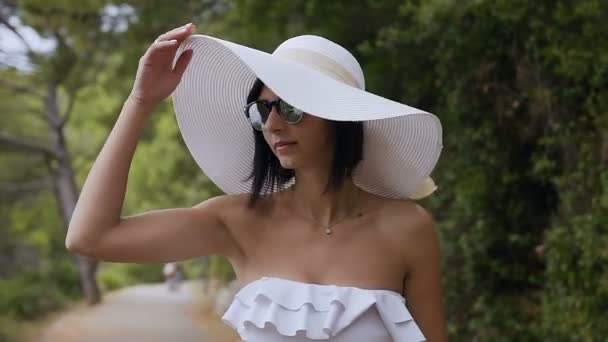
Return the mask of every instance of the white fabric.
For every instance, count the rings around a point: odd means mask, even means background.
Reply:
[[[357,80],[351,73],[336,62],[324,55],[316,52],[300,49],[283,49],[285,50],[276,51],[273,55],[288,59],[300,63],[317,70],[337,80],[352,86],[364,89],[364,85],[360,83],[363,80]]]
[[[257,76],[282,99],[311,115],[338,121],[364,121],[364,158],[353,173],[353,181],[364,190],[389,198],[413,198],[418,194],[428,195],[437,188],[429,185],[430,174],[438,161],[442,148],[442,128],[439,119],[431,113],[387,99],[365,91],[363,74],[357,61],[346,49],[322,37],[308,35],[291,38],[283,43],[271,54],[210,36],[193,35],[181,45],[177,55],[185,49],[193,49],[193,57],[180,83],[173,94],[174,106],[179,127],[186,145],[197,163],[211,180],[226,193],[249,193],[252,181],[245,181],[251,172],[254,149],[254,139],[252,129],[243,112],[248,92]],[[340,79],[345,77],[355,79],[359,87],[350,86]],[[323,55],[315,62],[310,55]],[[293,57],[303,50],[310,52]]]
[[[433,193],[438,188],[431,177],[426,177],[424,181],[420,184],[418,186],[416,190],[408,196],[409,198],[414,199],[420,199],[425,197]]]
[[[356,86],[365,91],[365,83],[363,71],[355,57],[345,49],[334,43],[324,38],[313,35],[301,35],[289,39],[280,44],[273,53],[274,56],[289,57],[301,56],[304,58],[295,58],[296,61],[313,68],[316,68],[317,57],[311,58],[311,54],[324,56],[329,60],[334,61],[335,66],[334,69],[342,69],[351,75],[356,81]]]
[[[328,340],[339,342],[365,341],[370,342],[394,342],[425,341],[425,338],[405,305],[405,298],[399,293],[389,290],[306,283],[277,277],[263,277],[246,285],[235,294],[233,301],[222,317],[222,321],[237,331],[243,340],[249,342],[298,342]]]

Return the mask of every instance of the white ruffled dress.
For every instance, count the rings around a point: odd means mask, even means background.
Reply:
[[[426,341],[424,336],[406,307],[404,297],[395,291],[380,289],[367,289],[356,287],[306,283],[277,277],[262,277],[244,286],[236,293],[232,302],[222,317],[222,321],[235,329],[243,340],[249,342],[302,342],[306,341],[363,342],[394,342]]]

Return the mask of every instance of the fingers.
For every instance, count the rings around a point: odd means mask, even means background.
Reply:
[[[162,41],[155,42],[153,45],[154,48],[158,49],[162,49],[171,47],[175,47],[179,45],[179,43],[177,40],[173,39],[172,40]]]
[[[193,50],[191,49],[187,49],[181,54],[176,62],[174,69],[174,72],[177,76],[181,78],[181,77],[185,71],[188,64],[191,59],[193,54]]]
[[[174,39],[181,42],[193,33],[195,27],[193,23],[189,23],[181,27],[176,28],[159,36],[155,41],[155,43],[158,42],[172,40]]]

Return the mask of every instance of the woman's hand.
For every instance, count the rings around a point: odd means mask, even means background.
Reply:
[[[129,97],[133,101],[149,110],[145,112],[151,112],[160,102],[171,94],[177,86],[192,56],[192,50],[188,49],[182,52],[173,69],[173,61],[180,43],[190,36],[194,30],[194,25],[190,23],[174,29],[159,36],[140,59],[133,88]]]

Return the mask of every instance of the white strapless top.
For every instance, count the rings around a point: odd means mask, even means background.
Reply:
[[[381,289],[367,289],[349,286],[326,285],[307,283],[276,277],[262,277],[244,286],[236,293],[232,302],[222,317],[222,321],[235,329],[243,340],[249,342],[300,342],[318,340],[341,342],[394,342],[426,341],[424,336],[406,307],[404,297],[396,291]]]

